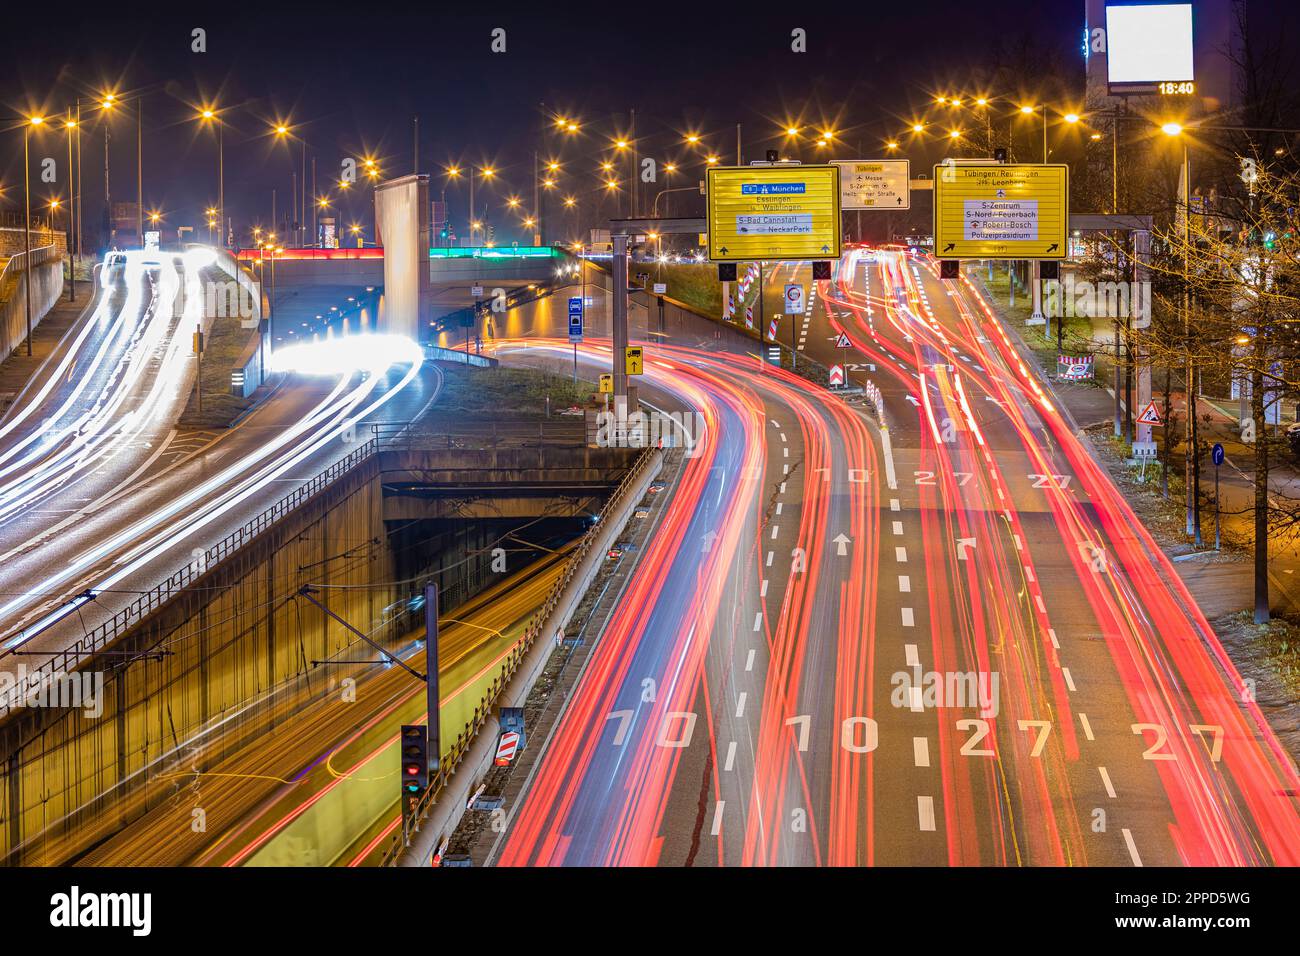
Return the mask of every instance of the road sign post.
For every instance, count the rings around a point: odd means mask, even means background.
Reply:
[[[570,297],[568,303],[569,339],[573,347],[573,373],[575,386],[578,380],[578,352],[577,345],[583,341],[584,317],[584,299],[580,297]]]
[[[810,260],[821,258],[839,258],[841,251],[839,167],[832,165],[782,165],[772,166],[710,168],[707,173],[708,258],[713,261]]]
[[[1212,460],[1215,468],[1214,489],[1215,511],[1215,550],[1219,551],[1221,547],[1220,524],[1219,473],[1220,465],[1225,461],[1225,452],[1221,443],[1214,443],[1212,450]]]

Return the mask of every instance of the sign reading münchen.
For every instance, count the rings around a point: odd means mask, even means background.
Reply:
[[[708,227],[708,256],[711,261],[806,260],[837,259],[841,254],[839,169],[832,165],[784,165],[770,166],[712,168],[707,171]]]
[[[1010,259],[1061,259],[1067,255],[1069,208],[1068,166],[1063,164],[963,165],[959,163],[934,166],[934,253],[940,259],[983,258]]]

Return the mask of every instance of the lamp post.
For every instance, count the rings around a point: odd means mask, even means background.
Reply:
[[[142,191],[142,96],[137,96],[135,100],[137,125],[137,229],[139,241],[143,246],[143,229],[144,219]],[[104,112],[110,112],[125,101],[112,93],[104,94],[100,104]],[[105,136],[105,160],[106,194],[107,198],[108,160],[108,131],[106,127]],[[110,218],[112,214],[110,204],[109,210]]]
[[[68,156],[68,198],[67,227],[65,231],[65,243],[68,256],[69,302],[75,301],[74,219],[76,190],[79,186],[79,180],[74,180],[73,151],[73,130],[78,127],[69,108],[64,124],[67,142]]]
[[[225,245],[224,185],[224,175],[223,124],[216,109],[210,107],[206,107],[200,111],[200,119],[204,122],[210,122],[214,124],[217,134],[218,156],[218,194],[216,210],[216,216],[220,233],[219,238],[221,246]]]
[[[479,224],[475,217],[475,202],[474,198],[475,180],[475,169],[472,165],[469,170],[470,188],[470,228],[471,246],[474,242],[474,233],[475,229],[479,228]],[[491,180],[495,175],[495,171],[490,167],[481,167],[477,170],[485,180]]]
[[[39,116],[31,116],[24,125],[24,159],[25,233],[24,276],[26,322],[26,356],[32,356],[32,319],[31,298],[32,274],[30,237],[31,223],[29,138],[31,129],[44,124],[44,118]]]
[[[1191,351],[1190,302],[1187,286],[1189,277],[1190,211],[1190,174],[1189,153],[1186,138],[1182,136],[1184,129],[1178,122],[1165,123],[1161,128],[1165,135],[1179,139],[1182,151],[1180,174],[1180,201],[1183,224],[1183,274],[1182,307],[1185,342],[1185,373],[1186,407],[1188,437],[1185,454],[1186,518],[1186,533],[1192,536],[1197,547],[1201,544],[1199,512],[1199,458],[1196,447],[1198,440],[1196,370]]]

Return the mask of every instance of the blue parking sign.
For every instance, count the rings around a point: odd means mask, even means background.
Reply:
[[[568,299],[569,340],[573,343],[582,342],[583,332],[583,315],[584,311],[582,297],[576,296]]]

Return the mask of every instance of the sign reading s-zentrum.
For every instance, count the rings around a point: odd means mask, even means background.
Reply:
[[[707,172],[708,257],[712,261],[819,260],[838,258],[841,253],[839,168],[831,164],[711,168]]]
[[[1068,166],[1063,164],[963,165],[959,162],[934,166],[934,221],[935,255],[941,259],[980,258],[1007,259],[1061,259],[1067,255],[1069,208],[1068,203],[1069,187]]]

